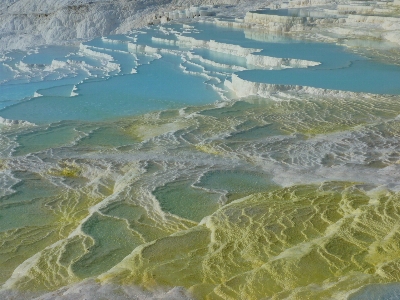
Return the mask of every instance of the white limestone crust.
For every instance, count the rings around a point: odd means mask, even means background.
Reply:
[[[339,90],[334,90],[312,87],[306,86],[294,85],[274,84],[253,82],[241,78],[236,74],[232,74],[232,81],[226,80],[224,83],[225,86],[235,92],[238,97],[242,97],[257,96],[267,98],[269,98],[272,94],[280,92],[292,92],[308,94],[326,96],[326,95],[338,97],[346,97],[351,96],[355,97],[361,94],[352,92]]]
[[[266,2],[259,0],[153,0],[148,1],[140,0],[1,0],[0,5],[0,51],[15,49],[23,49],[42,45],[78,43],[82,41],[105,35],[127,33],[133,29],[142,27],[148,24],[155,14],[162,14],[167,11],[172,11],[179,7],[186,7],[194,4],[198,5],[217,4],[239,4],[235,9],[235,13],[244,15],[243,5],[252,9],[262,6]]]

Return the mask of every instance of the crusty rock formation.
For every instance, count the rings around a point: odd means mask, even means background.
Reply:
[[[229,0],[1,0],[0,5],[0,50],[18,49],[47,44],[67,44],[115,33],[125,33],[132,29],[144,26],[154,14],[160,11],[168,11],[193,5],[226,4],[239,4],[236,11],[244,13],[247,11],[240,6],[246,4],[250,9],[260,7],[269,1]]]

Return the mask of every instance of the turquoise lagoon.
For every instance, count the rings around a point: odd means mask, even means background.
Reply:
[[[76,47],[49,47],[5,53],[0,64],[0,115],[3,119],[0,130],[0,295],[6,299],[16,297],[27,299],[55,291],[77,291],[86,285],[89,294],[98,285],[103,286],[102,296],[112,299],[125,293],[129,298],[144,291],[158,291],[180,286],[194,299],[259,299],[263,298],[326,299],[346,297],[355,292],[354,299],[365,293],[380,295],[398,293],[400,250],[398,242],[400,215],[399,173],[400,150],[400,67],[360,55],[339,45],[308,41],[254,31],[219,27],[205,22],[148,27],[130,34],[98,38]],[[233,74],[251,82],[305,86],[353,92],[337,96],[330,94],[298,94],[294,92],[274,92],[269,97],[251,96],[239,99],[225,84]],[[306,60],[321,63],[307,68],[249,65],[244,48],[254,48],[255,55]],[[193,39],[241,46],[237,52],[197,46]],[[181,36],[193,38],[191,43],[180,43]]]

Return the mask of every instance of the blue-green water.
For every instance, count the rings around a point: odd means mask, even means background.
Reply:
[[[170,108],[187,105],[211,103],[219,99],[219,95],[203,84],[206,79],[181,73],[179,66],[183,61],[179,55],[162,53],[160,59],[156,59],[147,65],[148,59],[140,53],[136,54],[128,51],[128,43],[132,43],[136,35],[140,45],[147,45],[176,51],[181,48],[152,42],[151,37],[158,31],[152,27],[149,32],[128,36],[115,36],[105,39],[99,38],[84,44],[98,53],[98,57],[84,54],[76,55],[76,48],[48,47],[23,57],[23,63],[36,64],[29,75],[21,74],[0,86],[1,94],[0,98],[2,107],[1,116],[11,119],[20,119],[42,123],[71,119],[85,120],[97,120],[142,113],[154,110]],[[277,84],[302,85],[358,92],[383,93],[398,94],[399,67],[383,64],[352,53],[337,45],[301,41],[286,37],[282,37],[280,42],[263,42],[246,39],[243,30],[220,28],[207,24],[195,24],[195,32],[182,34],[199,39],[211,40],[262,50],[254,54],[268,56],[316,61],[322,64],[304,69],[294,69],[277,71],[255,70],[236,72],[241,78],[252,81]],[[193,49],[193,53],[208,60],[223,64],[247,68],[245,58],[201,48]],[[213,66],[208,63],[199,61],[195,56],[193,62],[223,81],[224,77],[220,73],[229,79],[231,71]],[[64,92],[54,95],[54,87],[63,87],[75,84],[77,97],[72,97]],[[53,60],[66,61],[71,60],[76,63],[51,70],[46,68]],[[110,56],[119,69],[101,72],[102,67],[107,68],[107,59],[101,58],[102,54]],[[168,30],[184,30],[180,25],[170,25],[165,27]],[[36,91],[44,96],[30,99]],[[163,33],[158,33],[157,37],[172,37]],[[193,69],[201,76],[199,69]],[[135,69],[138,74],[131,74]],[[23,77],[24,83],[20,84]]]
[[[309,10],[306,8],[298,9],[300,8],[282,9],[271,9],[268,8],[264,9],[260,9],[255,11],[251,11],[254,13],[270,15],[283,16],[288,17],[286,16],[295,17],[306,17],[321,18],[325,18],[326,14],[322,11],[317,11]]]
[[[309,86],[320,88],[358,92],[362,92],[380,94],[400,94],[400,67],[387,64],[378,63],[373,61],[363,60],[361,61],[353,61],[349,67],[334,69],[320,69],[316,68],[312,70],[294,69],[290,69],[279,71],[261,71],[257,70],[245,71],[238,74],[241,78],[251,81],[275,84]]]
[[[62,120],[102,120],[122,116],[136,115],[152,111],[185,106],[186,105],[201,104],[213,102],[219,99],[219,95],[203,84],[204,79],[197,77],[193,77],[182,74],[177,67],[179,63],[179,58],[169,56],[162,60],[155,61],[148,65],[143,65],[138,69],[138,73],[112,77],[104,80],[85,82],[77,85],[78,96],[73,97],[51,96],[46,96],[34,98],[4,109],[1,113],[3,117],[11,119],[21,119],[37,123],[47,123]],[[189,90],[192,97],[186,97]]]

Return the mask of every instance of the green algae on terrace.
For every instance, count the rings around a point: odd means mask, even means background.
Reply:
[[[310,95],[295,96],[288,94],[274,101],[257,98],[247,99],[217,107],[213,105],[174,110],[118,120],[121,135],[117,139],[132,141],[132,135],[143,132],[141,143],[136,142],[133,149],[109,145],[93,153],[109,150],[105,159],[60,159],[40,175],[71,184],[69,193],[56,191],[42,202],[30,202],[39,209],[30,211],[49,221],[50,225],[6,231],[4,239],[10,245],[1,249],[9,254],[19,239],[29,235],[33,237],[18,257],[6,256],[4,282],[21,262],[38,253],[25,272],[9,282],[12,288],[24,290],[52,290],[93,276],[119,283],[135,283],[151,289],[160,286],[178,285],[188,287],[198,298],[257,299],[264,294],[283,298],[291,293],[301,298],[313,297],[317,299],[334,295],[335,290],[345,292],[367,283],[397,281],[396,272],[392,270],[398,255],[395,241],[378,238],[389,234],[389,229],[396,228],[398,193],[387,191],[376,193],[365,192],[371,188],[349,182],[279,188],[271,182],[261,163],[243,151],[255,143],[268,145],[277,137],[308,142],[316,135],[340,134],[342,130],[362,133],[372,146],[376,141],[369,138],[383,137],[391,146],[400,134],[399,122],[396,118],[400,109],[397,96],[368,96],[357,98],[318,97]],[[371,158],[381,168],[400,161],[394,147],[391,153]],[[278,144],[275,162],[288,162],[285,145]],[[75,158],[84,145],[79,141],[66,149]],[[321,162],[328,167],[342,162],[325,156]],[[110,196],[111,202],[92,212],[93,206]],[[220,203],[216,194],[228,192],[227,201]],[[184,193],[175,200],[170,191],[176,189]],[[188,170],[191,176],[182,181],[178,176]],[[255,184],[239,185],[241,176]],[[209,171],[205,158],[210,160],[214,171]],[[319,288],[312,290],[307,286],[314,283]],[[208,205],[202,211],[199,200]],[[52,150],[64,149],[62,143]],[[98,172],[94,166],[104,163]],[[246,198],[224,205],[242,196]],[[42,213],[49,208],[52,216]],[[151,129],[146,137],[146,125]],[[78,227],[78,233],[68,237]],[[180,123],[179,128],[168,125]],[[259,184],[254,183],[256,177],[260,180]],[[338,156],[345,157],[338,149]],[[231,163],[238,163],[234,170]],[[368,231],[365,224],[372,224]]]
[[[139,247],[113,269],[100,276],[100,280],[124,284],[138,284],[149,289],[159,286],[185,286],[199,299],[259,299],[263,297],[282,299],[286,297],[324,299],[358,288],[369,283],[394,282],[400,280],[399,274],[395,271],[400,260],[399,231],[397,225],[400,221],[399,194],[386,190],[367,191],[370,187],[347,182],[328,182],[320,185],[293,186],[268,193],[256,194],[236,201],[220,209],[198,226]]]
[[[61,162],[59,166],[59,168],[49,170],[49,174],[55,176],[67,177],[71,178],[75,178],[79,177],[82,171],[81,167],[74,163],[65,162]]]

